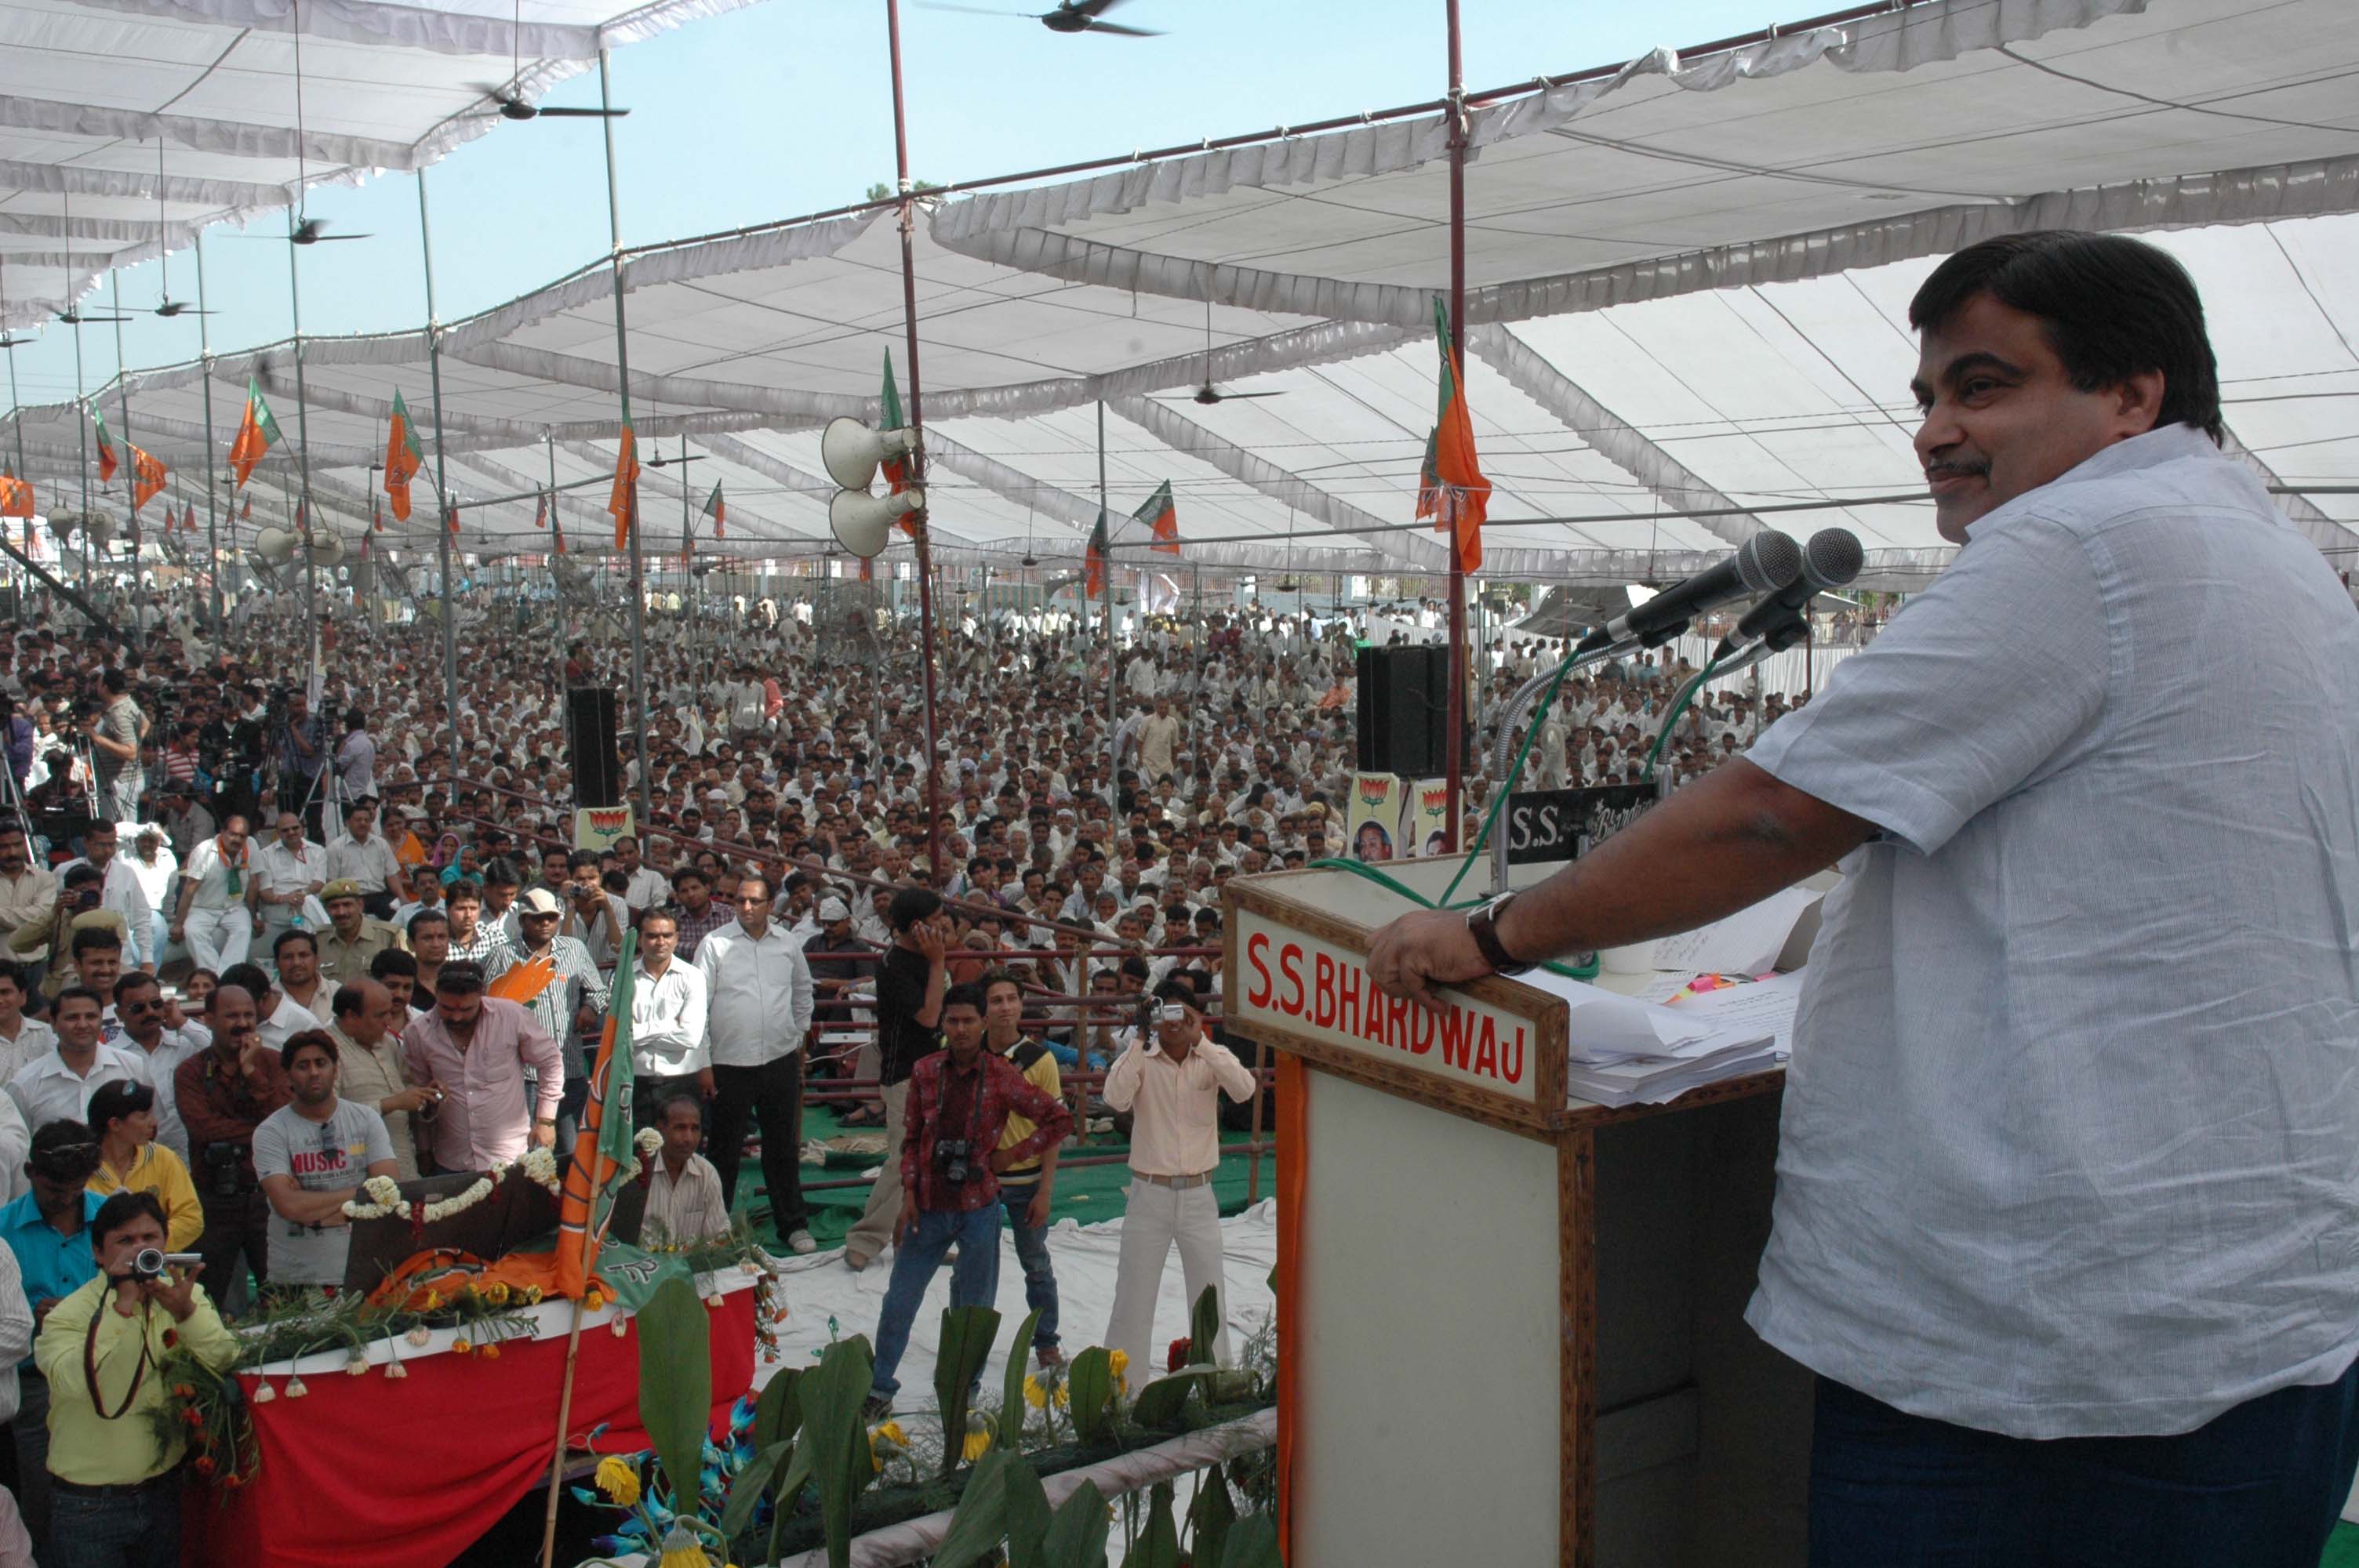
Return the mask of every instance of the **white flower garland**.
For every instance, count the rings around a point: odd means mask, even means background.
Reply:
[[[342,1205],[342,1212],[349,1219],[371,1219],[399,1212],[406,1217],[408,1206],[401,1199],[397,1183],[390,1176],[375,1176],[364,1181],[362,1190],[369,1201],[351,1200]]]
[[[511,1171],[518,1172],[554,1195],[561,1194],[555,1152],[536,1146],[513,1163],[501,1162],[462,1192],[451,1197],[425,1206],[423,1222],[433,1223],[463,1212],[490,1195]],[[362,1189],[371,1201],[350,1200],[342,1206],[347,1219],[372,1219],[392,1215],[407,1219],[413,1217],[413,1206],[400,1196],[397,1184],[390,1177],[377,1176],[365,1181]],[[661,1147],[661,1136],[655,1129],[639,1130],[635,1140],[640,1175],[646,1173]]]

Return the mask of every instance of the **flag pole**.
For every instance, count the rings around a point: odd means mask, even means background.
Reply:
[[[207,532],[212,644],[217,658],[225,645],[214,456],[214,433],[211,395],[212,362],[206,323],[206,288],[201,243],[202,226],[191,228],[196,261],[203,417],[205,435],[205,491],[208,502]]]
[[[1444,0],[1447,29],[1450,178],[1449,195],[1450,301],[1451,374],[1462,389],[1462,359],[1457,356],[1465,339],[1464,170],[1467,130],[1459,0]],[[1446,712],[1446,806],[1448,816],[1446,843],[1452,853],[1460,848],[1467,673],[1465,580],[1457,543],[1454,507],[1445,503],[1444,515],[1451,520],[1446,546],[1450,552],[1449,687]]]
[[[455,630],[455,600],[439,363],[440,324],[436,313],[425,168],[416,170],[419,205],[421,254],[428,316],[426,340],[429,370],[429,394],[433,406],[436,464],[436,532],[440,579],[441,641],[449,756],[449,801],[457,804],[460,769],[459,686]]]
[[[298,417],[297,452],[299,467],[299,501],[295,516],[295,529],[303,564],[303,615],[310,636],[311,665],[306,676],[307,696],[312,676],[319,673],[315,594],[314,557],[310,543],[312,524],[308,454],[308,421],[302,332],[300,326],[299,255],[302,247],[294,243],[299,231],[298,206],[290,203],[288,211],[290,305]]]
[[[909,416],[912,438],[908,460],[910,486],[923,493],[926,481],[922,427],[922,399],[914,263],[914,226],[918,210],[909,168],[897,0],[886,0],[893,102],[907,350],[910,384]],[[945,880],[940,827],[940,776],[941,766],[936,719],[936,644],[930,576],[930,530],[928,508],[921,507],[908,514],[913,526],[920,612],[923,719],[925,745],[929,886],[940,887]]]
[[[88,521],[90,514],[90,495],[88,435],[91,412],[84,405],[84,370],[81,336],[81,320],[72,321],[75,357],[75,400],[78,412],[77,428],[80,477],[81,521],[76,531],[80,543],[82,590],[86,597],[91,593],[91,575]],[[60,568],[63,563],[60,550]]]
[[[625,501],[629,520],[628,552],[630,573],[631,696],[635,730],[634,752],[637,779],[638,828],[643,831],[652,818],[645,652],[645,568],[638,513],[638,486],[635,474],[628,484]],[[614,118],[610,113],[602,119],[610,224],[611,255],[619,394],[624,425],[631,423],[623,244],[614,147]],[[611,110],[609,50],[602,46],[598,55],[601,110]]]
[[[563,1465],[569,1448],[567,1434],[575,1384],[587,1284],[574,1293],[571,1307],[544,1518],[544,1531],[540,1559],[543,1568],[552,1568],[558,1509],[563,1481]],[[602,1054],[614,1050],[616,1022],[611,1013],[605,1023],[605,1037],[601,1045]],[[592,1154],[592,1175],[595,1178],[597,1156]],[[593,1186],[592,1199],[593,1211],[597,1195]],[[588,1218],[594,1225],[594,1212]],[[585,1260],[585,1281],[588,1271]]]

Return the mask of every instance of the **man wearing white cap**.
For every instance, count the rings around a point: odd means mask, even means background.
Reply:
[[[510,969],[537,961],[548,961],[552,972],[549,984],[524,1003],[542,1030],[560,1044],[565,1087],[558,1115],[560,1147],[571,1148],[573,1120],[586,1098],[588,1075],[583,1043],[600,1029],[609,1002],[609,987],[581,939],[558,934],[566,911],[559,898],[546,887],[534,887],[518,895],[514,906],[518,930],[517,942],[495,951],[486,964],[486,979],[495,980]]]

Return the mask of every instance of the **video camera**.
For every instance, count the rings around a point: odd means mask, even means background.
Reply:
[[[144,1248],[136,1252],[129,1266],[129,1276],[135,1282],[162,1278],[169,1267],[192,1267],[201,1263],[201,1255],[195,1253],[168,1252],[155,1248]]]

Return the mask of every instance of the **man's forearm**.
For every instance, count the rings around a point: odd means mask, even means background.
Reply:
[[[1869,838],[1875,825],[1785,784],[1756,765],[1739,759],[1709,773],[1630,824],[1595,850],[1518,897],[1499,921],[1496,935],[1510,954],[1529,962],[1604,946],[1622,946],[1689,930],[1739,911],[1829,865]]]

